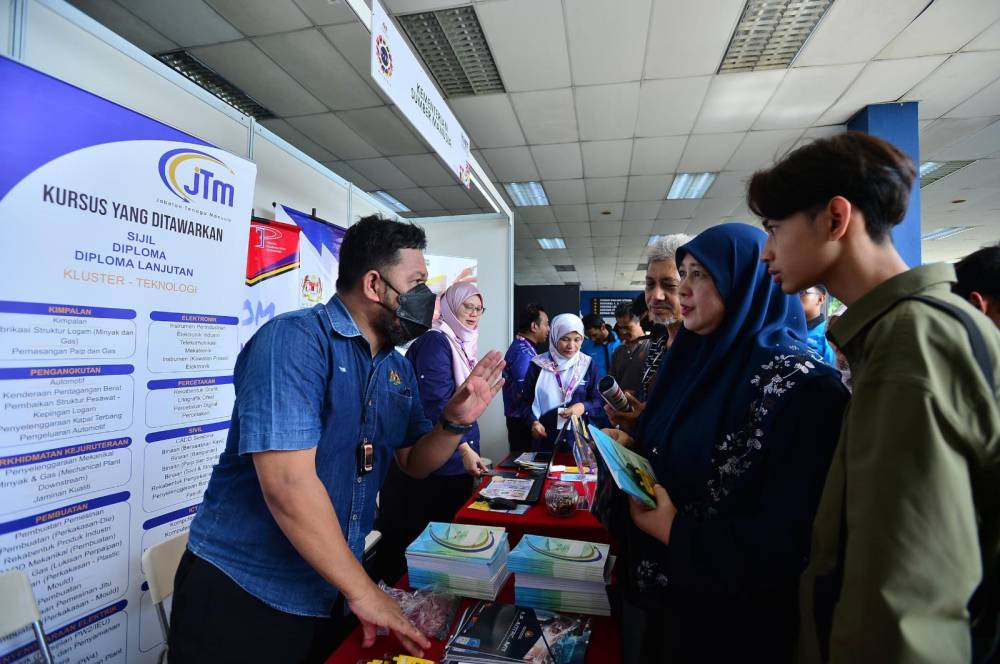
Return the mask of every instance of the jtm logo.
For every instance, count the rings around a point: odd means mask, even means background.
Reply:
[[[235,190],[233,185],[219,179],[215,172],[206,167],[210,166],[218,172],[220,167],[231,175],[236,174],[223,163],[207,153],[190,149],[177,149],[166,152],[159,160],[159,173],[162,181],[171,192],[183,201],[191,203],[193,198],[197,198],[233,207]]]

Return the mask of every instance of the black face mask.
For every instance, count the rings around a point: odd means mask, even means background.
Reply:
[[[406,292],[401,292],[393,286],[380,274],[380,278],[393,290],[398,293],[398,306],[394,311],[382,302],[379,303],[396,316],[405,335],[404,343],[416,338],[428,330],[432,325],[436,302],[436,294],[425,284],[419,284]]]

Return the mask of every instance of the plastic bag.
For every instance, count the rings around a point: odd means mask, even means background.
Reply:
[[[443,640],[448,637],[451,625],[460,602],[458,597],[450,593],[439,590],[432,586],[411,592],[391,587],[380,581],[379,588],[397,601],[404,616],[414,624],[421,632],[434,639]],[[389,632],[380,628],[377,632],[381,635]]]

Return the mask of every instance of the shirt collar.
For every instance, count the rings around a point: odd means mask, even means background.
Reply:
[[[362,335],[352,316],[339,296],[335,294],[328,302],[325,307],[328,318],[335,332],[344,337],[358,337]]]
[[[950,285],[957,280],[953,266],[945,263],[918,266],[887,280],[864,295],[841,316],[832,330],[828,330],[827,335],[838,347],[843,348],[848,344],[874,321],[902,300],[919,292],[932,288],[950,291]]]

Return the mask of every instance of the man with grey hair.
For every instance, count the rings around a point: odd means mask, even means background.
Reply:
[[[677,249],[693,238],[684,234],[672,234],[658,238],[649,248],[644,292],[649,318],[655,326],[649,336],[650,341],[643,370],[640,390],[635,394],[627,394],[633,410],[629,413],[621,413],[606,407],[611,423],[626,431],[631,431],[654,384],[662,360],[680,328],[682,321],[678,296],[680,280],[675,258]]]

